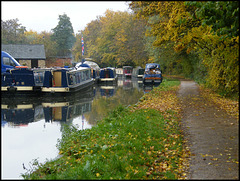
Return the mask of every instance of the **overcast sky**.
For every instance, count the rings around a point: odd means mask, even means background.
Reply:
[[[127,1],[1,1],[1,19],[4,21],[18,18],[20,24],[26,27],[27,31],[31,30],[36,31],[39,33],[43,31],[50,31],[57,26],[58,22],[59,15],[63,15],[65,13],[69,17],[73,27],[75,35],[80,30],[84,30],[87,24],[93,20],[97,19],[97,16],[103,16],[107,9],[115,11],[131,11],[128,7]]]

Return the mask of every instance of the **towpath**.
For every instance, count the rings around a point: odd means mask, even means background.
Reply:
[[[187,179],[214,179],[218,180],[227,179],[239,179],[239,139],[239,125],[238,119],[229,116],[224,110],[220,109],[217,105],[203,97],[200,93],[198,85],[195,82],[186,80],[180,80],[181,82],[180,88],[178,92],[178,96],[181,102],[183,113],[182,123],[184,135],[187,140],[187,144],[191,151],[190,164],[187,176]]]

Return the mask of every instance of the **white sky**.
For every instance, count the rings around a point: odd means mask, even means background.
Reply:
[[[107,9],[114,11],[131,11],[128,7],[127,1],[1,1],[1,19],[4,21],[18,18],[20,24],[25,27],[27,31],[31,30],[36,31],[39,33],[43,31],[50,31],[57,26],[58,22],[59,15],[63,15],[64,13],[69,17],[73,27],[75,35],[80,30],[84,30],[87,24],[93,20],[97,20],[97,16],[103,16]]]

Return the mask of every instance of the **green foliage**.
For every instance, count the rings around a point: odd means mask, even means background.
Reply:
[[[182,74],[187,77],[193,78],[200,83],[204,83],[216,91],[224,92],[227,96],[235,93],[239,93],[239,69],[237,65],[239,62],[238,54],[239,55],[239,2],[237,1],[189,1],[185,2],[181,1],[160,1],[162,2],[152,1],[145,2],[139,1],[134,1],[129,4],[139,18],[145,18],[148,22],[148,29],[146,33],[152,39],[148,39],[147,49],[152,60],[161,64],[165,72],[169,74]]]
[[[148,59],[146,51],[144,49],[145,41],[144,43],[145,21],[143,20],[138,20],[134,19],[134,15],[127,12],[116,12],[107,10],[104,16],[98,17],[97,20],[90,22],[82,33],[84,36],[85,50],[86,48],[85,56],[93,58],[101,67],[111,66],[116,67],[121,67],[125,65],[130,65],[134,66],[137,65],[141,65]],[[80,44],[80,40],[78,40],[77,45],[74,51],[76,57],[77,52],[77,48]]]
[[[207,25],[212,26],[212,31],[218,35],[224,35],[224,37],[234,37],[239,35],[239,1],[209,1],[203,2],[193,1],[195,2],[190,1],[186,1],[185,5],[197,7],[196,8],[195,13],[196,16],[202,20],[202,25]]]
[[[59,15],[59,20],[58,24],[53,30],[52,40],[57,42],[57,50],[58,50],[57,54],[61,56],[65,56],[69,55],[73,46],[75,42],[76,37],[75,39],[73,28],[69,17],[65,14],[61,15]]]
[[[19,23],[17,22],[20,21],[17,18],[15,19],[6,20],[6,21],[1,20],[1,43],[4,44],[23,44],[27,41],[26,40],[24,36],[24,32],[26,32],[26,27],[23,26]]]

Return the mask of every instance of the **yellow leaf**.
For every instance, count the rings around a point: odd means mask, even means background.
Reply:
[[[98,173],[96,173],[96,176],[99,177],[101,175]]]

